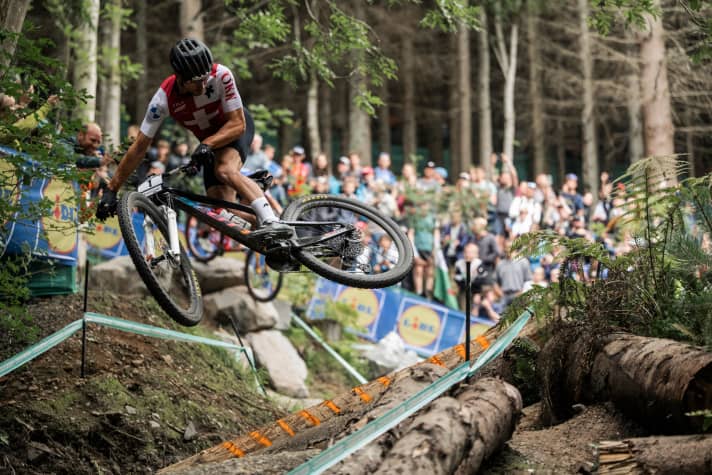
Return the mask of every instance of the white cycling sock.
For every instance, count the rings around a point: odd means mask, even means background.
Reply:
[[[252,209],[254,210],[257,216],[258,220],[260,224],[276,221],[278,220],[273,210],[269,204],[265,197],[260,197],[253,201],[251,204]]]

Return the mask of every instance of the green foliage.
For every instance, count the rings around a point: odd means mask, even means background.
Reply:
[[[78,172],[74,166],[74,156],[70,146],[61,144],[64,138],[76,135],[80,124],[69,120],[63,121],[61,132],[55,121],[55,112],[50,112],[43,121],[35,112],[42,106],[51,111],[45,103],[49,95],[57,94],[61,104],[54,109],[72,109],[86,97],[76,92],[64,78],[64,64],[42,53],[53,46],[47,39],[30,40],[35,27],[26,21],[24,33],[17,35],[0,31],[0,37],[14,38],[18,43],[13,58],[4,50],[0,50],[0,63],[8,64],[0,77],[0,91],[15,98],[18,103],[24,103],[25,107],[10,111],[4,110],[0,112],[0,141],[25,155],[2,155],[0,161],[0,223],[22,220],[37,221],[42,217],[49,215],[54,203],[46,198],[39,202],[24,206],[19,201],[21,187],[29,185],[32,180],[58,179],[68,183],[81,181],[86,174]],[[4,256],[0,271],[0,314],[9,313],[14,316],[5,322],[17,329],[29,322],[18,311],[18,305],[30,295],[25,286],[28,278],[33,257],[27,253],[17,256]],[[0,251],[4,251],[10,228],[3,225],[0,229]],[[55,231],[75,232],[75,222],[55,225]],[[80,197],[75,192],[75,198],[79,204]]]
[[[478,6],[470,5],[460,0],[437,0],[434,9],[427,11],[421,22],[422,26],[447,32],[456,32],[461,25],[463,25],[468,28],[479,29],[479,17],[480,11]]]
[[[284,281],[280,296],[291,303],[294,308],[306,308],[315,290],[316,275],[311,272],[301,272],[299,273],[288,273],[284,274]]]
[[[532,291],[519,298],[507,312],[507,318],[514,318],[527,305],[533,305],[536,314],[591,322],[603,326],[616,326],[642,335],[672,338],[712,347],[712,219],[712,175],[675,181],[683,170],[675,164],[674,157],[668,159],[657,157],[634,164],[621,179],[626,182],[626,209],[619,221],[620,237],[630,248],[628,252],[613,258],[601,243],[563,237],[547,232],[526,235],[517,240],[513,247],[524,255],[554,254],[554,260],[561,263],[560,283]],[[604,268],[608,276],[600,280],[595,273],[587,278],[582,271],[585,262],[601,272]],[[599,237],[604,240],[611,238],[604,234]]]
[[[627,26],[634,26],[638,28],[646,28],[645,14],[650,14],[657,17],[661,14],[660,9],[655,6],[654,0],[597,0],[591,2],[591,13],[589,19],[589,24],[602,34],[607,35],[615,22],[622,19]]]

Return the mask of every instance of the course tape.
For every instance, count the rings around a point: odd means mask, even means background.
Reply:
[[[481,354],[473,364],[466,361],[460,364],[448,373],[380,417],[369,423],[361,429],[346,437],[288,473],[291,475],[312,474],[321,473],[373,441],[431,402],[458,383],[474,374],[504,351],[517,336],[533,314],[528,308],[502,335]]]
[[[121,319],[91,312],[86,312],[83,319],[76,320],[37,343],[27,348],[16,355],[0,363],[0,377],[4,376],[46,352],[69,338],[81,328],[84,322],[89,322],[133,333],[151,337],[203,344],[244,352],[254,369],[253,357],[251,349],[222,341],[188,334],[144,324]]]
[[[301,318],[294,314],[292,314],[292,319],[323,347],[326,351],[344,367],[360,384],[365,384],[368,382],[361,374],[330,346],[305,322]]]
[[[0,378],[20,367],[71,337],[77,331],[82,328],[82,320],[80,319],[72,322],[63,328],[47,337],[35,344],[27,348],[16,355],[0,363]]]
[[[199,343],[222,348],[235,350],[244,352],[251,361],[252,357],[251,349],[230,343],[209,338],[193,335],[140,323],[121,319],[91,312],[86,312],[85,317],[86,321],[140,335],[163,339],[169,339],[179,341]]]

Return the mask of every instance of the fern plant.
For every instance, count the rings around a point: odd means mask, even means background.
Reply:
[[[560,281],[547,288],[538,288],[518,298],[505,315],[506,319],[514,318],[528,304],[539,314],[558,319],[579,320],[600,326],[621,328],[643,335],[673,338],[712,347],[712,194],[712,177],[679,179],[686,170],[672,157],[657,157],[635,163],[619,181],[625,184],[625,204],[617,224],[618,239],[629,240],[630,252],[612,257],[602,242],[611,237],[602,232],[596,242],[568,238],[546,231],[524,235],[515,242],[513,248],[525,256],[552,254],[561,266]],[[583,273],[584,266],[589,269],[589,274]]]

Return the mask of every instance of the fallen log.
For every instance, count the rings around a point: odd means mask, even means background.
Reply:
[[[627,439],[620,441],[603,441],[596,446],[595,453],[599,475],[606,475],[645,474],[670,475],[694,475],[706,473],[712,473],[712,435],[689,435],[686,436],[652,437]]]
[[[522,406],[522,400],[516,388],[498,379],[484,378],[470,384],[462,384],[457,390],[457,395],[441,397],[428,407],[379,438],[371,444],[332,468],[329,473],[397,473],[422,474],[475,473],[485,459],[500,448],[510,438]]]
[[[360,386],[354,388],[350,391],[313,407],[298,412],[234,439],[205,450],[187,459],[161,469],[158,473],[169,473],[184,469],[190,466],[223,461],[236,457],[240,458],[252,453],[263,450],[332,419],[339,418],[350,420],[361,413],[385,393],[391,383],[401,375],[407,374],[413,368],[406,368],[400,372],[392,373]],[[432,364],[448,369],[452,369],[465,360],[465,344],[460,344],[431,357],[417,365]],[[475,358],[485,350],[498,336],[504,330],[498,326],[490,329],[484,334],[473,339],[470,346],[471,358]],[[530,322],[525,329],[535,327],[536,323]]]
[[[542,379],[544,385],[543,418],[545,423],[555,423],[571,416],[573,404],[612,400],[620,410],[654,431],[665,434],[697,432],[702,428],[702,417],[689,417],[687,413],[712,407],[712,353],[693,346],[671,340],[637,336],[619,332],[601,336],[582,334],[580,327],[568,332],[564,331],[552,338],[541,352],[537,366],[543,370]]]

